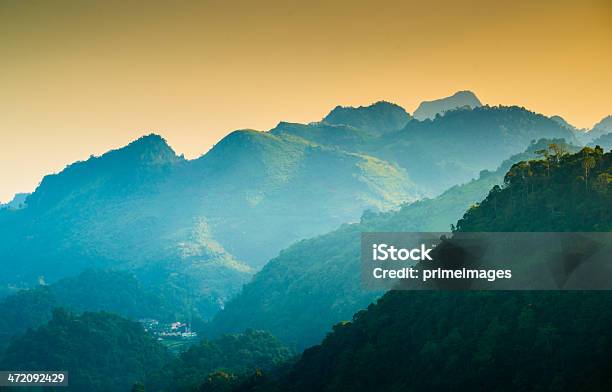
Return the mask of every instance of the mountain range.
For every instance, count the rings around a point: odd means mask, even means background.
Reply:
[[[0,211],[0,257],[7,272],[1,279],[4,284],[29,285],[42,277],[51,282],[62,277],[74,275],[87,268],[120,268],[135,271],[144,282],[166,285],[178,285],[210,298],[221,306],[224,299],[245,283],[254,268],[296,239],[313,235],[356,218],[365,208],[386,209],[420,196],[401,168],[375,158],[318,146],[297,138],[281,138],[268,133],[249,131],[237,131],[227,136],[209,153],[197,160],[187,161],[177,156],[161,137],[153,135],[146,136],[121,149],[71,165],[59,174],[45,177],[35,192],[27,198],[27,209]]]
[[[35,191],[20,203],[26,208],[0,208],[0,261],[5,273],[0,277],[1,293],[75,275],[89,268],[126,270],[134,274],[144,286],[207,299],[209,304],[199,303],[203,318],[210,318],[269,260],[296,241],[329,232],[344,223],[357,222],[365,209],[380,212],[427,197],[436,197],[452,186],[468,182],[485,169],[494,170],[509,156],[522,152],[532,141],[542,138],[561,138],[577,144],[573,131],[548,118],[519,107],[458,107],[425,121],[415,120],[400,106],[384,101],[365,107],[337,107],[320,121],[308,124],[281,123],[268,132],[241,130],[230,133],[205,154],[195,160],[187,160],[175,153],[160,135],[146,135],[126,146],[69,166],[59,173],[46,176]]]

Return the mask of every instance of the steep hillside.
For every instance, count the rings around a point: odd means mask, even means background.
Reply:
[[[148,135],[121,149],[71,165],[58,174],[46,176],[35,192],[26,199],[27,208],[0,211],[0,258],[5,273],[0,278],[0,284],[28,287],[42,279],[49,283],[61,278],[75,275],[88,268],[116,268],[133,271],[147,283],[165,287],[178,284],[181,288],[207,297],[211,304],[208,308],[217,307],[246,281],[252,272],[250,267],[238,261],[214,240],[203,214],[186,201],[195,198],[193,194],[185,195],[187,189],[173,187],[174,179],[181,175],[189,163],[176,155],[160,136]]]
[[[593,147],[598,146],[598,145],[606,150],[608,150],[612,149],[612,132],[603,135],[599,137],[592,141],[592,142],[588,144]]]
[[[608,115],[601,120],[593,126],[593,129],[600,129],[608,132],[612,132],[612,115]]]
[[[575,129],[574,132],[576,136],[581,143],[591,145],[595,140],[612,132],[612,116],[607,116],[597,123],[590,129]]]
[[[577,130],[577,128],[568,122],[562,117],[558,115],[554,115],[550,117],[550,119],[565,127],[573,130]]]
[[[359,153],[346,152],[337,148],[326,147],[291,135],[248,131],[238,131],[229,135],[216,145],[214,149],[194,163],[206,173],[202,178],[201,187],[206,196],[201,203],[220,243],[231,253],[258,266],[298,239],[304,238],[330,230],[342,223],[356,220],[364,209],[384,210],[395,207],[403,202],[419,198],[422,194],[401,168],[387,162]],[[192,182],[195,176],[188,176],[188,180]]]
[[[172,375],[167,379],[168,390],[180,392],[185,391],[192,391],[205,380],[210,380],[216,377],[223,377],[229,381],[256,371],[269,371],[291,360],[294,356],[293,352],[284,346],[273,336],[269,333],[264,331],[248,330],[243,333],[222,336],[214,340],[203,340],[192,346],[186,351],[180,354],[171,367]]]
[[[241,390],[332,391],[342,390],[365,391],[413,390],[418,391],[471,390],[504,391],[526,390],[591,391],[609,390],[612,386],[608,353],[612,348],[612,295],[606,292],[424,292],[390,291],[366,310],[356,313],[352,321],[337,324],[321,344],[306,350],[292,370],[277,383],[262,378],[260,383],[246,382]],[[507,174],[504,188],[495,188],[483,202],[469,210],[456,226],[460,231],[608,231],[612,229],[609,210],[612,187],[612,154],[598,150],[586,149],[576,154],[566,155],[555,152],[547,160],[524,162],[514,165]],[[589,175],[602,180],[588,184],[583,162],[594,162]],[[527,175],[528,166],[533,174]]]
[[[303,348],[320,340],[331,324],[350,318],[353,313],[366,306],[381,294],[361,290],[359,272],[360,232],[365,231],[449,231],[451,224],[456,222],[470,206],[483,199],[494,185],[503,183],[504,174],[518,161],[537,157],[536,151],[544,149],[554,142],[570,151],[577,148],[561,144],[561,140],[542,140],[534,144],[525,152],[509,159],[495,172],[483,172],[478,179],[450,189],[436,198],[423,200],[405,205],[398,211],[377,214],[369,212],[365,214],[359,224],[345,225],[330,233],[300,242],[281,252],[279,256],[268,263],[241,292],[213,320],[210,333],[214,335],[229,332],[238,332],[250,327],[268,330],[288,344]]]
[[[375,134],[381,134],[401,129],[406,125],[411,118],[409,114],[401,107],[392,103],[381,101],[366,107],[362,106],[357,108],[337,106],[323,119],[323,122],[332,125],[345,125]]]
[[[351,322],[337,325],[321,344],[305,351],[301,359],[279,389],[289,391],[382,391],[397,390],[432,391],[465,390],[509,391],[519,390],[606,391],[612,386],[607,353],[612,347],[612,338],[610,334],[612,297],[608,293],[566,292],[559,293],[449,292],[413,292],[391,291],[365,311],[356,314]],[[275,386],[256,390],[277,390]]]
[[[585,147],[577,154],[564,154],[556,153],[544,160],[523,162],[513,165],[504,178],[504,189],[494,188],[480,204],[471,208],[457,223],[457,230],[474,232],[509,231],[532,231],[536,232],[557,231],[612,231],[612,214],[609,207],[612,202],[612,152],[604,153],[602,149]]]
[[[304,124],[281,122],[269,132],[275,135],[285,135],[297,137],[323,146],[336,147],[348,152],[362,152],[367,150],[367,146],[372,143],[374,137],[370,132],[347,125],[334,125],[323,122]]]

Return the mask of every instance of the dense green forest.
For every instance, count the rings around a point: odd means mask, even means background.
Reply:
[[[131,319],[152,318],[168,322],[193,318],[194,328],[199,328],[205,322],[193,316],[191,308],[198,304],[175,291],[160,291],[142,286],[133,274],[123,271],[87,270],[77,276],[63,279],[51,285],[42,285],[35,288],[20,291],[0,300],[0,352],[7,345],[11,336],[23,333],[29,328],[37,327],[50,319],[54,308],[61,307],[75,311],[102,311],[111,312]]]
[[[250,378],[233,390],[281,391],[437,391],[460,390],[515,391],[603,391],[612,389],[612,369],[609,358],[612,347],[612,295],[608,292],[433,292],[390,291],[365,310],[356,313],[351,321],[337,324],[320,345],[307,349],[293,368],[275,381],[265,377]],[[567,154],[555,144],[541,151],[545,159],[514,164],[506,175],[504,187],[495,187],[483,202],[471,208],[457,224],[457,231],[593,231],[610,230],[610,194],[612,186],[612,152],[605,153],[600,149],[586,148],[575,154]]]
[[[567,145],[561,140],[543,140],[530,145],[525,152],[509,158],[494,172],[482,171],[478,178],[465,184],[453,187],[434,199],[427,199],[404,205],[399,211],[364,214],[359,224],[344,225],[335,231],[319,237],[301,241],[285,250],[276,258],[270,261],[212,321],[209,333],[215,335],[252,328],[269,330],[287,344],[300,348],[304,348],[321,340],[331,325],[349,318],[357,311],[365,307],[383,293],[363,291],[360,285],[359,267],[360,233],[364,231],[449,231],[452,223],[460,219],[468,208],[484,198],[492,187],[503,183],[504,176],[512,165],[522,160],[538,158],[536,151],[547,149],[549,144],[555,144],[569,151],[577,151],[577,147]]]
[[[68,371],[70,390],[81,391],[128,391],[134,383],[141,382],[151,391],[160,390],[159,386],[166,380],[169,374],[167,367],[172,358],[166,348],[145,332],[140,324],[109,313],[96,313],[86,312],[80,315],[74,314],[61,309],[55,309],[49,322],[35,329],[30,329],[24,334],[13,339],[0,361],[1,369],[61,370]]]
[[[238,377],[247,376],[256,371],[271,371],[281,366],[285,366],[290,363],[294,355],[289,349],[285,347],[273,336],[267,332],[247,329],[244,333],[224,335],[214,340],[203,340],[179,355],[178,359],[172,365],[172,375],[169,379],[168,390],[187,391],[194,389],[202,383],[206,384],[208,378],[214,379],[219,378],[229,381],[238,379]]]
[[[553,143],[550,148],[539,151],[544,159],[521,162],[512,166],[504,179],[504,187],[494,187],[486,198],[480,203],[472,207],[457,223],[457,230],[486,232],[497,231],[612,231],[612,214],[610,210],[612,203],[612,193],[610,189],[612,182],[612,153],[605,153],[601,147],[592,148],[586,147],[576,154],[569,154]]]
[[[193,345],[177,356],[172,355],[157,339],[145,332],[142,325],[108,312],[75,314],[60,308],[55,308],[49,321],[14,337],[0,359],[0,369],[44,369],[69,371],[69,391],[128,391],[133,385],[143,387],[148,391],[191,391],[212,380],[238,381],[254,372],[268,372],[292,363],[295,354],[284,346],[268,332],[251,330],[238,334],[224,335],[214,340],[203,340]]]

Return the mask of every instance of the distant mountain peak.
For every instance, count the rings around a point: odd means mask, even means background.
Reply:
[[[110,151],[100,157],[109,159],[120,156],[124,158],[129,157],[140,161],[154,163],[152,164],[173,162],[180,159],[162,136],[152,133],[142,136],[123,147],[115,150]]]
[[[586,130],[583,135],[582,140],[585,144],[592,142],[597,139],[612,132],[612,115],[608,115],[601,120],[593,126],[590,130]]]
[[[473,109],[482,106],[481,102],[474,93],[468,90],[463,90],[457,92],[451,96],[431,101],[423,101],[416,110],[412,116],[419,121],[423,121],[427,119],[434,119],[438,115],[444,114],[444,112],[461,108],[468,108]]]
[[[149,133],[151,134],[144,135],[133,141],[128,144],[128,145],[120,149],[139,148],[159,148],[172,150],[170,146],[169,146],[164,138],[160,135],[153,133]]]
[[[600,121],[593,126],[593,129],[600,129],[606,131],[612,132],[612,115],[609,115],[605,117]]]
[[[30,193],[16,193],[13,198],[12,200],[5,204],[0,203],[0,209],[6,208],[15,210],[16,209],[20,209],[25,207],[26,205],[26,200]]]
[[[558,115],[554,115],[549,118],[554,121],[558,124],[565,127],[573,130],[577,130],[577,128],[568,122],[562,117]]]
[[[324,117],[323,122],[334,125],[346,125],[374,133],[380,134],[401,129],[405,126],[410,119],[410,115],[400,105],[385,101],[379,101],[371,105],[355,107],[347,106],[336,106],[328,115]]]

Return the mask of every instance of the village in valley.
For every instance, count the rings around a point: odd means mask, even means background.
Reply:
[[[161,322],[155,319],[150,319],[146,318],[137,320],[143,325],[145,331],[155,337],[172,351],[176,353],[181,352],[198,339],[198,336],[196,332],[192,331],[190,324],[177,321],[167,323]]]

